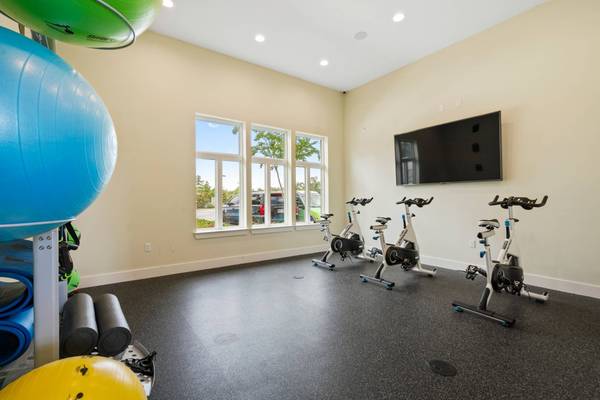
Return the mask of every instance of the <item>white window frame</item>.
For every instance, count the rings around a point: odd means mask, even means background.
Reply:
[[[251,149],[252,143],[252,133],[255,128],[278,131],[284,133],[284,158],[280,159],[258,156],[252,156],[250,162],[249,175],[252,175],[252,164],[262,164],[263,168],[265,192],[264,195],[264,224],[254,224],[252,221],[252,215],[249,215],[249,226],[253,229],[264,229],[293,226],[292,216],[291,185],[291,158],[292,150],[291,146],[292,140],[292,131],[289,129],[277,127],[256,123],[251,123],[248,135],[249,146]],[[283,194],[285,203],[284,218],[285,223],[279,223],[273,224],[271,220],[271,166],[284,166],[284,192]],[[252,189],[250,185],[250,192],[248,195],[248,203],[251,204],[252,200]],[[252,176],[249,181],[252,182]]]
[[[327,137],[310,133],[297,131],[293,137],[294,149],[293,159],[294,161],[294,175],[293,194],[294,200],[297,196],[296,189],[296,172],[297,168],[304,168],[305,204],[305,217],[304,221],[295,221],[295,225],[315,225],[318,221],[310,222],[311,196],[309,188],[310,174],[310,169],[316,169],[320,170],[321,188],[321,214],[327,213],[329,209],[328,194],[328,154]],[[301,161],[296,159],[296,143],[298,137],[305,137],[319,140],[321,144],[320,154],[321,158],[320,162]],[[294,218],[296,216],[294,211]]]
[[[198,113],[196,113],[194,121],[194,133],[195,141],[197,141],[196,122],[198,120],[220,124],[232,124],[240,126],[240,131],[238,135],[239,144],[239,154],[200,151],[196,151],[196,155],[195,160],[202,159],[215,161],[215,206],[216,210],[215,217],[216,219],[214,228],[203,229],[195,228],[196,233],[207,233],[223,231],[225,232],[230,231],[246,229],[247,225],[246,208],[246,173],[245,150],[246,126],[245,122],[227,118]],[[222,163],[225,161],[233,161],[239,163],[239,211],[238,226],[228,227],[223,227],[222,180],[223,176],[222,169]],[[196,213],[196,206],[193,211]],[[193,221],[196,221],[196,214]],[[195,148],[198,148],[197,143]]]

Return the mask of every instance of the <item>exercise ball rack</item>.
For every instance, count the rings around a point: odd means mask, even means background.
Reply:
[[[59,278],[58,229],[54,228],[46,232],[33,236],[33,283],[34,333],[32,342],[33,352],[33,363],[35,368],[59,359],[60,345],[60,289]],[[10,224],[0,224],[0,229],[44,225],[60,225],[72,221],[71,218],[66,220],[50,221]],[[32,39],[54,52],[54,41],[32,30]],[[12,363],[3,368],[10,369],[12,364],[20,362],[32,352],[28,349],[24,354]],[[25,37],[25,27],[19,23],[19,32]],[[0,382],[1,389],[3,382]]]
[[[58,229],[53,229],[47,232],[33,236],[33,268],[34,334],[31,346],[33,350],[33,367],[38,367],[59,359],[60,307],[60,286],[58,276]],[[31,349],[27,349],[23,355],[2,369],[10,370],[15,365],[23,363],[23,357],[29,358],[31,354]],[[0,225],[0,229],[16,227],[12,225]],[[17,365],[21,372],[24,367]],[[0,381],[0,389],[5,382]],[[28,224],[18,224],[23,226]]]
[[[66,300],[66,288],[59,283],[59,247],[58,228],[52,228],[45,232],[32,237],[33,303],[33,317],[34,333],[31,344],[24,354],[9,364],[0,369],[0,389],[14,378],[28,371],[59,359],[60,355],[60,330],[62,302]],[[150,352],[140,343],[134,340],[123,353],[119,355],[119,361],[146,359],[149,355],[152,360],[153,375],[149,376],[140,373],[136,373],[148,397],[155,382],[155,365]],[[108,10],[123,22],[129,30],[128,38],[119,45],[112,47],[96,48],[104,50],[112,50],[125,48],[135,43],[137,34],[133,24],[119,11],[104,0],[90,0],[98,5]],[[44,225],[55,227],[75,220],[71,218],[57,220],[7,224],[0,224],[0,230],[6,229],[37,226],[44,230]],[[31,29],[31,39],[55,53],[55,39]],[[0,14],[4,15],[18,24],[18,30],[21,35],[26,36],[25,25],[0,10]],[[42,198],[39,204],[43,204]],[[61,293],[62,288],[65,292]]]
[[[60,343],[60,307],[59,278],[58,229],[54,228],[46,232],[33,236],[33,278],[34,332],[32,344],[34,356],[34,366],[38,367],[59,359]],[[72,219],[52,221],[42,221],[13,224],[0,224],[0,229],[44,225],[61,225],[74,220]],[[32,30],[32,39],[54,52],[54,41]],[[19,23],[19,31],[25,37],[25,27]]]

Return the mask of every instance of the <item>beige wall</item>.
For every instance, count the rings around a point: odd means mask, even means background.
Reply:
[[[195,228],[195,144],[194,117],[197,112],[245,121],[248,125],[252,122],[323,135],[329,137],[330,207],[333,213],[340,213],[343,209],[343,162],[339,149],[343,149],[343,100],[341,93],[147,31],[132,48],[116,51],[99,51],[59,44],[58,52],[90,81],[109,108],[115,124],[119,142],[119,156],[115,173],[105,192],[76,222],[85,236],[82,247],[75,255],[78,268],[86,276],[153,266],[204,261],[208,259],[323,245],[322,235],[316,230],[197,240],[192,233]],[[144,253],[144,242],[152,242],[152,253]],[[0,22],[14,29],[13,23]]]
[[[422,251],[429,259],[452,263],[479,262],[478,251],[469,247],[479,218],[505,217],[501,209],[487,206],[494,194],[539,197],[547,193],[551,199],[546,207],[529,212],[516,210],[521,222],[517,227],[528,273],[600,285],[600,270],[597,266],[598,241],[600,237],[600,170],[597,156],[600,145],[600,2],[596,0],[556,0],[545,4],[491,29],[355,90],[347,95],[345,104],[346,182],[347,195],[373,195],[377,201],[363,216],[366,222],[381,214],[395,218],[389,233],[393,238],[399,231],[400,209],[393,203],[403,196],[436,197],[431,206],[416,210],[416,223]],[[503,154],[505,179],[501,182],[420,185],[413,187],[395,186],[393,135],[399,133],[497,110],[503,111]]]
[[[330,150],[343,148],[342,131],[343,105],[340,93],[147,31],[132,48],[120,51],[97,51],[61,45],[59,53],[82,73],[93,85],[107,104],[115,123],[119,144],[119,160],[114,176],[106,192],[81,217],[79,224],[85,235],[85,243],[77,260],[84,275],[104,273],[118,270],[187,262],[323,244],[319,231],[290,232],[215,239],[195,240],[192,233],[195,227],[195,146],[194,117],[197,112],[239,120],[298,130],[328,136]],[[330,202],[333,213],[341,210],[343,192],[342,171],[343,160],[332,153],[330,159]],[[144,242],[152,242],[152,253],[144,253]]]
[[[331,209],[340,225],[344,196],[373,195],[376,202],[362,213],[361,222],[366,225],[377,215],[388,215],[395,218],[388,233],[391,240],[399,231],[400,209],[393,203],[402,196],[437,197],[431,207],[417,210],[416,224],[425,259],[455,266],[478,261],[478,251],[470,247],[479,218],[503,217],[501,210],[486,206],[494,194],[535,196],[550,195],[548,207],[530,212],[516,211],[522,221],[518,227],[528,273],[600,285],[600,272],[595,263],[596,240],[600,237],[600,214],[597,204],[600,191],[600,174],[595,155],[600,144],[598,113],[600,106],[600,3],[595,0],[555,0],[355,90],[344,97],[334,91],[152,33],[145,33],[133,48],[109,53],[59,45],[59,52],[88,78],[109,106],[119,136],[119,159],[115,175],[106,192],[79,218],[86,240],[76,259],[84,276],[169,264],[202,262],[208,259],[322,244],[318,231],[306,231],[206,240],[194,240],[194,142],[193,119],[197,112],[329,135]],[[396,187],[394,173],[393,134],[497,110],[503,110],[504,182],[494,182]],[[144,253],[144,242],[153,243],[153,253]]]

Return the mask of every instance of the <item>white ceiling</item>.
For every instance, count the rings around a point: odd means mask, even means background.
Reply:
[[[174,8],[163,8],[152,28],[156,32],[338,90],[350,90],[512,17],[546,1],[544,0],[174,0]],[[399,10],[407,16],[404,21],[395,24],[391,18]],[[354,35],[360,31],[368,32],[368,37],[361,41],[354,40]],[[265,43],[257,43],[253,38],[258,32],[266,36]],[[327,59],[330,66],[320,67],[320,59]]]

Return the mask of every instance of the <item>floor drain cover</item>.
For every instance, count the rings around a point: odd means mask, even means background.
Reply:
[[[297,276],[293,276],[293,279],[304,279],[304,276],[303,276],[295,275]]]
[[[432,360],[428,362],[432,371],[437,374],[444,376],[454,376],[458,373],[455,367],[449,363],[441,360]]]

